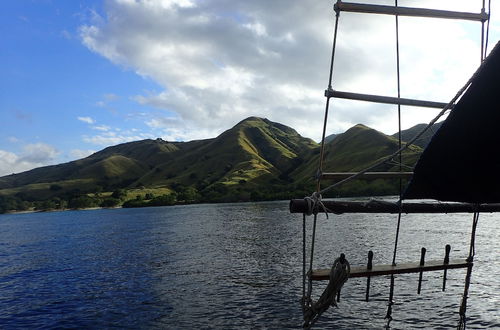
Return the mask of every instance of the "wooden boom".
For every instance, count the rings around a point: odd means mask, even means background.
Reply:
[[[368,94],[364,94],[348,92],[334,90],[332,89],[326,89],[325,92],[325,96],[328,97],[340,98],[345,99],[363,101],[378,103],[411,106],[444,109],[448,104],[446,103],[438,102],[395,97],[384,96]]]
[[[444,202],[412,202],[410,203],[402,203],[401,208],[402,213],[463,213],[486,212],[500,212],[500,203],[490,204],[480,204]],[[328,213],[342,214],[343,213],[399,213],[400,207],[398,203],[379,200],[372,200],[364,202],[356,201],[323,200],[322,203]],[[309,203],[304,199],[292,199],[290,202],[290,213],[309,213]],[[313,213],[321,213],[325,211],[322,206],[317,206]]]
[[[334,7],[337,12],[342,11],[346,12],[365,13],[392,15],[406,16],[451,19],[459,19],[483,22],[489,19],[489,15],[483,11],[480,13],[475,13],[452,11],[441,10],[422,8],[403,7],[383,5],[365,4],[343,2],[339,0]]]

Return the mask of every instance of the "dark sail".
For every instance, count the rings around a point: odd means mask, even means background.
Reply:
[[[413,177],[403,197],[405,199],[428,198],[446,201],[451,201],[475,203],[500,203],[500,41],[492,51],[481,67],[468,89],[456,105],[422,154],[415,168]]]

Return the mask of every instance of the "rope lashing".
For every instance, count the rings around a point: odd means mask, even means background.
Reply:
[[[318,213],[318,210],[322,211],[326,216],[328,219],[328,210],[323,203],[321,194],[315,192],[309,197],[305,197],[304,200],[306,201],[307,205],[307,212],[304,213],[309,216]]]
[[[329,283],[320,297],[317,302],[313,303],[310,307],[306,307],[304,315],[304,328],[309,329],[320,316],[324,312],[331,306],[337,306],[335,298],[340,291],[345,282],[347,281],[350,273],[350,264],[342,253],[341,256],[335,260],[331,269],[330,274]]]

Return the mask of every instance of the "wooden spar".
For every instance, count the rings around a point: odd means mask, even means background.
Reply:
[[[490,204],[479,204],[444,202],[412,202],[410,203],[402,203],[401,207],[402,213],[463,213],[486,212],[500,212],[500,203]],[[328,213],[342,214],[343,213],[391,213],[395,214],[399,212],[399,207],[398,203],[378,200],[372,200],[364,202],[356,201],[322,200],[322,203]],[[290,213],[308,213],[308,202],[304,199],[294,199],[290,201]],[[322,206],[317,206],[313,212],[321,213],[325,211]]]
[[[385,96],[366,94],[354,93],[350,92],[338,91],[332,89],[328,89],[324,91],[326,97],[330,97],[346,99],[378,103],[400,105],[443,109],[449,104],[446,103],[439,102],[402,98]]]
[[[367,172],[358,177],[361,179],[386,179],[397,178],[410,179],[414,172]],[[320,176],[324,179],[336,180],[343,179],[350,177],[356,174],[356,172],[332,172],[330,173],[324,173]]]
[[[466,259],[456,259],[454,260],[450,260],[447,264],[440,260],[426,261],[425,265],[421,266],[420,262],[414,263],[403,263],[395,265],[373,265],[371,270],[366,267],[368,266],[352,267],[351,266],[349,278],[362,277],[367,277],[397,274],[412,273],[416,273],[434,271],[449,269],[466,268],[472,265],[472,261],[468,263]],[[314,270],[310,276],[312,280],[329,280],[330,269],[323,269],[319,270]]]
[[[458,19],[483,22],[488,20],[489,16],[486,12],[477,13],[450,11],[433,9],[421,8],[405,7],[381,5],[354,3],[343,2],[339,0],[335,5],[335,11],[351,12],[358,13],[367,13],[404,16],[421,17],[433,18]]]

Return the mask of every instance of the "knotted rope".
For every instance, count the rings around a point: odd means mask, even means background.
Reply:
[[[317,214],[320,209],[326,216],[328,219],[328,210],[322,201],[322,195],[317,192],[315,192],[309,197],[305,197],[304,200],[306,201],[307,205],[307,211],[304,213],[309,216],[313,214]]]
[[[320,297],[317,302],[311,304],[311,306],[305,306],[304,317],[304,328],[309,329],[320,316],[324,312],[331,306],[337,306],[335,299],[344,284],[348,279],[350,272],[350,263],[345,259],[345,255],[341,253],[341,256],[335,260],[331,269],[330,274],[329,283]]]

